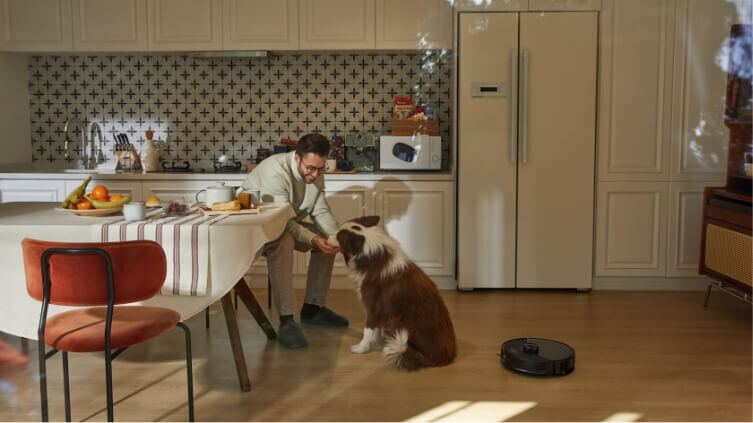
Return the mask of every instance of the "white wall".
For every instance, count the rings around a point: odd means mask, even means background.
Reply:
[[[5,54],[0,54],[0,164],[21,163],[31,163],[31,150],[30,105],[28,71],[28,56]]]

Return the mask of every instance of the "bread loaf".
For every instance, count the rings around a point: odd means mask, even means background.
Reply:
[[[233,201],[220,202],[216,202],[212,204],[211,209],[214,211],[227,211],[225,210],[237,211],[241,209],[241,203],[237,200],[231,200]]]

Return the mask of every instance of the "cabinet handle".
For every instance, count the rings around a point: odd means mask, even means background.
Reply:
[[[528,70],[529,66],[528,61],[528,51],[524,49],[523,53],[522,98],[521,106],[522,112],[521,124],[522,152],[522,156],[521,160],[523,164],[527,164],[527,158],[528,142],[527,138],[528,100]]]
[[[517,133],[517,118],[516,114],[517,104],[517,50],[513,49],[511,55],[511,74],[510,87],[511,91],[510,114],[510,133],[508,150],[509,154],[509,162],[515,165],[517,153],[517,141],[516,137]]]

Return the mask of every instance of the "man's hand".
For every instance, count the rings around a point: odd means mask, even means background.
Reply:
[[[312,239],[312,244],[316,245],[323,253],[328,254],[335,254],[341,250],[337,247],[333,246],[328,243],[324,237],[317,236]]]

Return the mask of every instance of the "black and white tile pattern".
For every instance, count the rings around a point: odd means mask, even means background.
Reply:
[[[113,136],[124,132],[137,147],[144,141],[144,131],[151,127],[157,140],[169,140],[161,155],[166,159],[190,161],[194,169],[211,169],[213,160],[222,155],[245,163],[254,160],[256,148],[270,148],[282,138],[296,139],[311,131],[327,136],[355,131],[369,131],[389,135],[393,100],[395,95],[411,95],[415,101],[437,105],[444,146],[444,168],[448,160],[450,123],[451,54],[446,51],[392,52],[277,53],[263,58],[195,58],[179,55],[37,56],[30,58],[29,70],[31,105],[33,161],[74,162],[81,152],[80,145],[71,138],[71,154],[66,158],[64,154],[64,124],[70,117],[99,123],[104,133],[106,158],[113,161]]]

